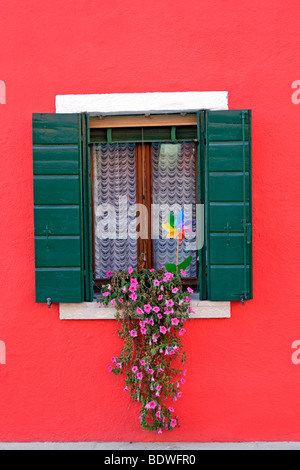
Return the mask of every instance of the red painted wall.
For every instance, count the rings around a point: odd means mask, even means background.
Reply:
[[[292,103],[292,82],[299,79],[299,1],[191,0],[118,1],[102,2],[91,0],[29,0],[25,2],[0,0],[0,79],[6,83],[6,104],[0,104],[0,196],[1,200],[0,235],[0,339],[6,343],[6,364],[0,364],[0,441],[153,440],[193,441],[300,440],[299,415],[300,367],[292,363],[292,342],[300,338],[299,283],[299,188],[300,106]],[[57,306],[35,305],[34,300],[34,264],[31,118],[32,112],[55,112],[55,94],[173,91],[211,91],[229,90],[229,109],[249,108],[253,109],[253,151],[254,299],[243,306],[233,303],[231,319],[195,320],[187,326],[185,341],[188,373],[183,396],[175,405],[181,421],[181,428],[159,436],[141,430],[138,420],[138,408],[123,391],[123,380],[106,372],[111,356],[117,354],[121,344],[116,335],[116,321],[59,321]]]

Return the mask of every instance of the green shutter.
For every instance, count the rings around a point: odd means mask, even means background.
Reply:
[[[206,259],[207,299],[212,300],[228,301],[239,300],[247,300],[252,298],[252,233],[251,188],[251,110],[232,110],[228,111],[203,111],[204,129],[205,193],[206,232]]]
[[[83,139],[86,118],[78,114],[33,114],[33,160],[34,182],[34,230],[35,234],[36,302],[43,302],[66,302],[79,302],[90,299],[90,289],[86,287],[91,282],[87,277],[89,259],[87,253],[85,235],[88,202],[84,195],[88,181],[83,170],[84,162],[88,160],[86,143]]]

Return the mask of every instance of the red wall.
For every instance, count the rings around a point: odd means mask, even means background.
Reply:
[[[300,338],[299,285],[299,188],[300,106],[292,103],[291,83],[299,78],[299,1],[191,0],[118,1],[102,2],[91,0],[29,0],[25,2],[0,0],[0,79],[6,83],[6,104],[0,104],[0,195],[1,199],[0,238],[1,287],[0,340],[5,341],[7,352],[6,365],[0,365],[0,441],[152,440],[189,441],[300,440],[299,415],[300,367],[292,363],[292,342]],[[138,419],[138,408],[123,391],[123,380],[106,372],[111,356],[117,354],[121,344],[116,335],[116,321],[59,321],[57,306],[35,305],[34,300],[34,264],[31,118],[32,112],[55,112],[55,95],[62,94],[170,91],[216,91],[229,90],[229,109],[249,108],[253,109],[253,144],[254,300],[245,304],[232,304],[232,319],[195,320],[187,326],[185,341],[188,373],[183,396],[175,405],[181,421],[181,428],[160,436],[141,431]]]

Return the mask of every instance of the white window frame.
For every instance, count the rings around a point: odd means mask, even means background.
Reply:
[[[87,113],[92,116],[147,114],[164,114],[192,112],[196,112],[203,109],[218,110],[228,110],[228,91],[211,91],[209,92],[168,92],[134,93],[59,95],[56,96],[56,113]],[[59,304],[59,311],[60,319],[64,320],[73,319],[83,320],[100,319],[106,319],[111,320],[115,318],[115,308],[107,307],[99,308],[99,304],[95,300],[94,302],[72,303],[68,304],[62,303]],[[192,300],[191,306],[195,312],[190,318],[230,318],[231,310],[230,302],[217,302]]]

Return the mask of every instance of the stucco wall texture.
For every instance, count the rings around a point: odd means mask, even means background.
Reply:
[[[107,1],[83,0],[26,0],[0,0],[0,79],[6,84],[6,104],[0,104],[0,188],[1,207],[0,228],[0,339],[6,344],[6,364],[0,364],[0,441],[219,441],[300,440],[299,414],[300,366],[292,362],[292,343],[300,337],[299,254],[299,191],[300,106],[292,102],[292,83],[299,78],[300,38],[298,0],[249,1],[241,0],[171,0],[113,0]],[[58,305],[48,306],[34,303],[34,262],[31,118],[33,112],[55,112],[55,98],[57,94],[199,91],[229,91],[229,109],[253,109],[253,242],[254,298],[243,307],[240,303],[232,303],[231,319],[194,320],[188,324],[184,344],[188,355],[186,383],[183,387],[183,397],[174,404],[182,427],[161,435],[143,432],[138,421],[139,408],[123,390],[123,378],[110,375],[107,370],[111,357],[117,355],[121,346],[115,321],[60,321],[58,315]]]

